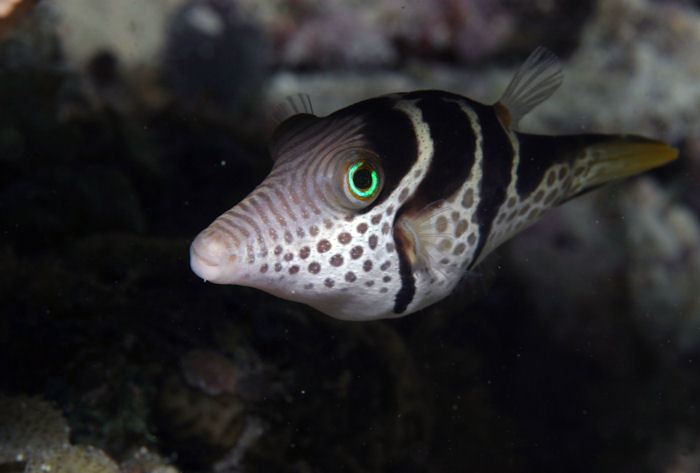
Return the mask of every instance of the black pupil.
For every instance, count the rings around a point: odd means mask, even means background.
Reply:
[[[355,186],[359,189],[364,190],[370,188],[372,183],[371,170],[364,166],[355,171],[353,175],[353,182]]]

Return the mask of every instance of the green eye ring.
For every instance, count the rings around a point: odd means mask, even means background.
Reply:
[[[347,185],[351,195],[359,200],[364,201],[373,198],[379,189],[379,175],[372,163],[366,160],[359,160],[352,163],[348,168],[347,173]]]

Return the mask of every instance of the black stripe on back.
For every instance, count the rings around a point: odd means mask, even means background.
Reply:
[[[365,123],[362,132],[368,148],[376,153],[379,157],[384,175],[384,183],[381,193],[373,203],[360,211],[360,213],[367,213],[387,199],[396,189],[399,183],[415,164],[418,157],[418,146],[416,134],[410,118],[402,111],[394,108],[398,99],[387,97],[381,97],[357,103],[333,113],[331,117],[362,116]],[[395,236],[395,244],[399,260],[399,272],[401,280],[401,287],[395,297],[394,312],[398,314],[404,312],[415,296],[415,280],[406,249],[406,242]]]
[[[445,100],[456,98],[452,95],[434,91],[411,93],[409,98],[420,98],[416,104],[422,113],[422,119],[428,125],[434,148],[434,154],[426,173],[413,195],[401,209],[408,212],[423,209],[427,205],[450,197],[462,186],[469,175],[474,164],[476,140],[470,120],[457,103]]]
[[[416,135],[409,117],[403,112],[393,108],[397,100],[385,96],[360,102],[333,113],[331,117],[345,117],[349,115],[357,115],[363,117],[365,124],[362,130],[363,137],[367,143],[368,148],[376,153],[380,159],[384,176],[384,182],[382,190],[376,200],[370,205],[361,210],[360,213],[366,213],[386,200],[396,188],[401,180],[409,171],[417,159],[418,147]]]
[[[492,225],[500,207],[506,199],[508,186],[510,182],[515,153],[513,147],[505,130],[497,117],[493,107],[470,102],[480,121],[482,134],[482,179],[480,189],[480,200],[476,210],[476,219],[479,226],[479,238],[470,267],[475,264],[491,232]]]
[[[427,123],[433,145],[433,154],[426,172],[412,196],[398,210],[395,218],[396,222],[402,215],[420,211],[430,204],[448,198],[460,188],[468,177],[476,159],[474,155],[476,139],[470,120],[457,104],[446,100],[461,97],[437,91],[426,91],[408,94],[403,97],[409,100],[417,100],[416,105],[421,110],[423,123]],[[415,296],[415,280],[406,247],[407,243],[399,235],[400,229],[393,234],[399,258],[399,271],[402,285],[395,298],[394,312],[398,314],[404,312]]]

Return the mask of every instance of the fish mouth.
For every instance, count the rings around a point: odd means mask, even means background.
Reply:
[[[234,282],[234,276],[236,265],[236,255],[231,252],[231,245],[218,231],[205,230],[198,235],[190,246],[190,266],[194,273],[205,281],[220,284],[229,284]]]
[[[210,261],[205,257],[198,253],[197,247],[193,244],[192,246],[191,244],[191,258],[193,257],[195,258],[201,263],[207,266],[214,267],[218,266],[218,263]]]

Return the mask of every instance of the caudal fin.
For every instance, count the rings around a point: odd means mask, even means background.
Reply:
[[[572,196],[610,181],[616,180],[640,173],[663,165],[677,158],[678,150],[662,142],[634,135],[606,136],[585,146],[583,151],[574,162],[572,168],[573,179],[571,189]]]

